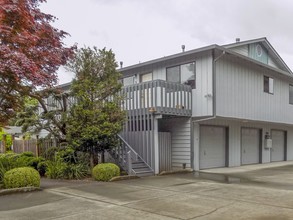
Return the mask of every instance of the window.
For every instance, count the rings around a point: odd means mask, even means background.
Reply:
[[[289,104],[293,104],[293,85],[289,85]]]
[[[123,78],[123,84],[124,86],[133,85],[134,83],[134,76],[130,76],[130,77]]]
[[[167,77],[166,77],[168,82],[173,82],[180,83],[180,66],[177,66],[173,67],[167,68]]]
[[[193,63],[189,63],[172,67],[166,69],[166,78],[168,82],[173,82],[180,83],[188,85],[190,85],[194,90],[195,86],[195,62],[191,62]]]
[[[274,92],[274,79],[266,76],[264,76],[264,92],[271,94],[275,93]]]
[[[154,80],[153,79],[152,73],[146,73],[141,75],[140,76],[140,82],[146,82]]]

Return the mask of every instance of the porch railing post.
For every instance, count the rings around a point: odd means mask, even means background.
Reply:
[[[128,174],[131,175],[132,175],[132,166],[131,155],[131,151],[128,151],[127,154],[127,161],[128,165],[127,163],[128,170]]]

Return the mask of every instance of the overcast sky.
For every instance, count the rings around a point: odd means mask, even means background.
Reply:
[[[263,37],[267,38],[275,49],[293,71],[293,46],[292,42],[293,36],[293,0],[181,0],[49,0],[40,6],[42,11],[56,16],[58,20],[52,25],[67,32],[72,36],[67,37],[64,42],[68,45],[77,43],[79,47],[88,46],[94,46],[102,48],[112,49],[116,56],[116,61],[123,61],[124,67],[146,61],[180,52],[182,43],[189,50],[213,44],[221,45],[235,42],[235,38],[239,37],[241,41]],[[73,75],[61,69],[59,73],[60,83],[68,82],[72,79]]]

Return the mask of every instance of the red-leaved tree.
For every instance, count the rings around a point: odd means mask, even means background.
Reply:
[[[36,96],[35,93],[36,88],[44,88],[53,86],[57,81],[57,77],[56,72],[60,65],[64,65],[74,52],[74,47],[65,47],[62,40],[66,37],[67,33],[52,27],[50,23],[57,19],[53,16],[41,12],[39,8],[40,3],[46,2],[46,0],[0,0],[0,126],[5,124],[22,105],[23,97],[26,95]]]

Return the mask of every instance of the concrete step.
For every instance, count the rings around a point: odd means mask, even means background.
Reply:
[[[148,166],[144,163],[132,163],[132,167],[133,169],[138,168],[146,168],[144,167],[148,168]]]
[[[149,167],[144,167],[140,168],[134,168],[132,169],[136,172],[143,172],[148,171],[152,172]]]
[[[150,171],[145,171],[135,172],[136,176],[141,177],[149,176],[153,176],[155,174],[153,172],[149,170]]]

